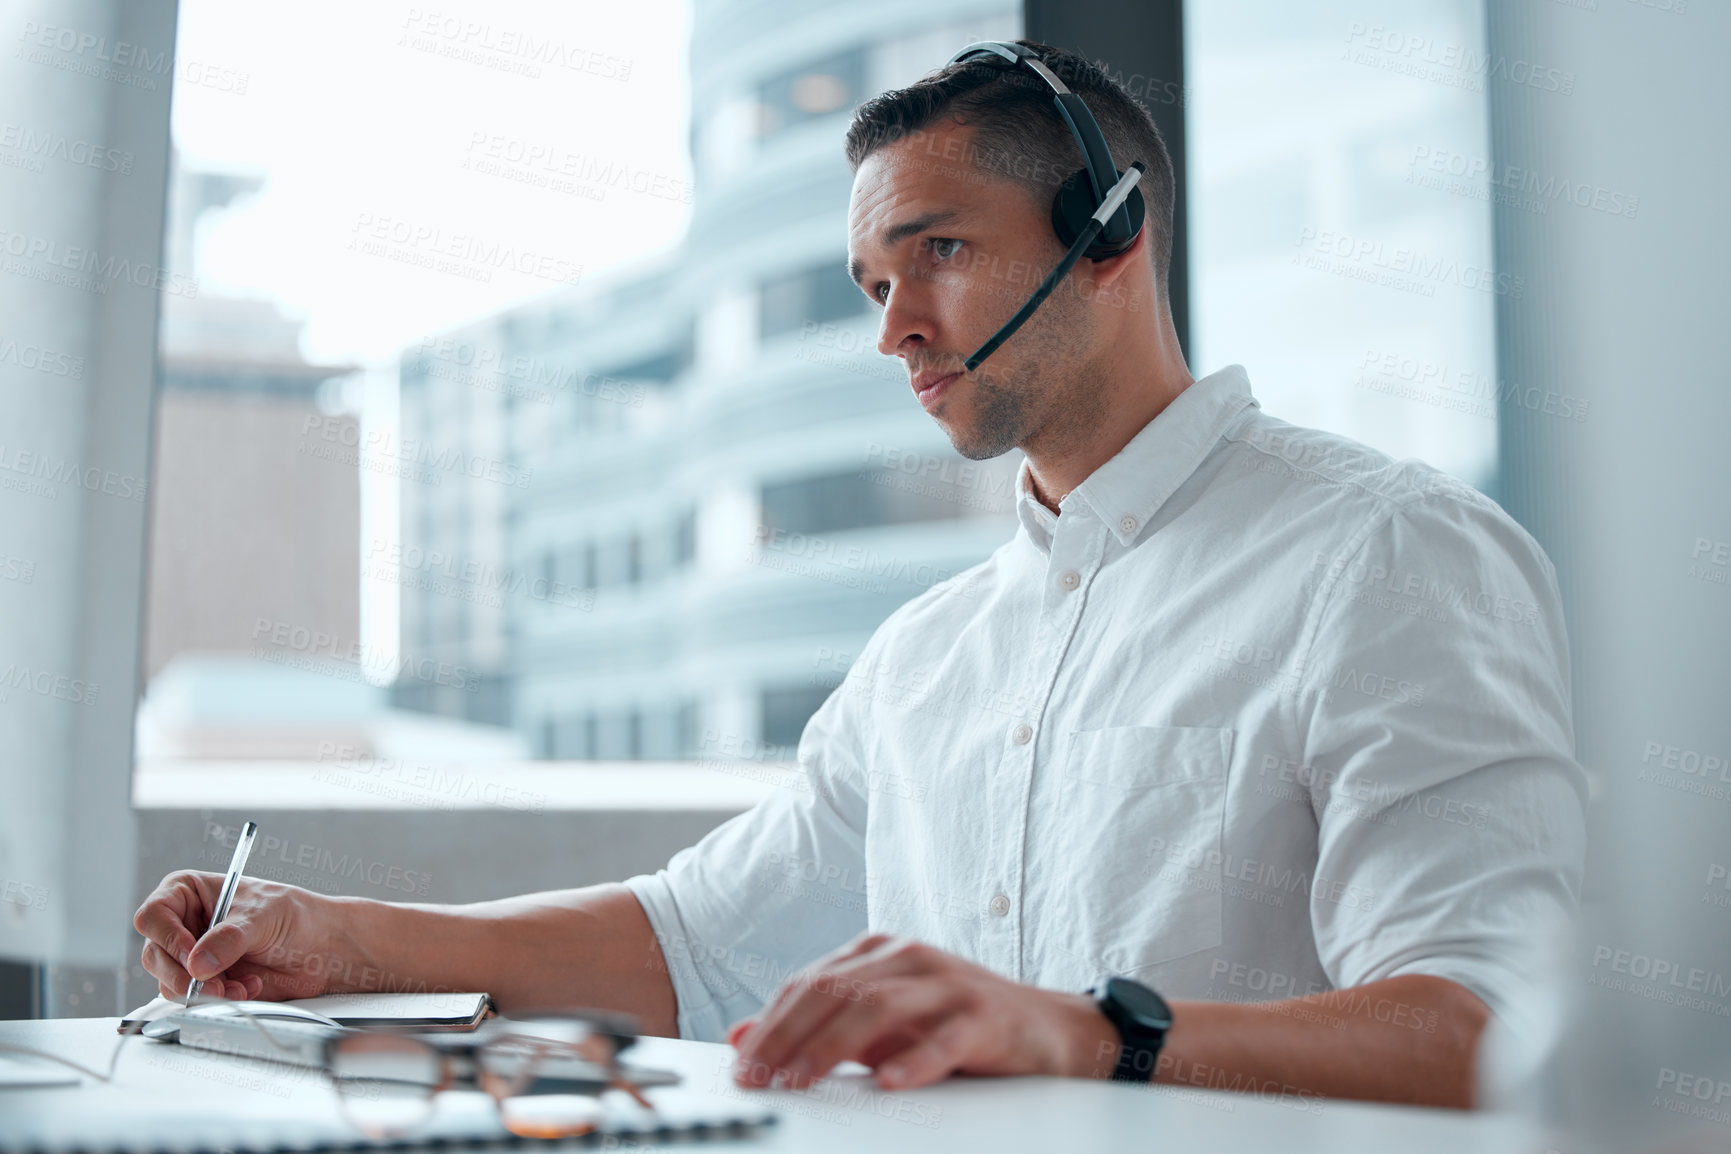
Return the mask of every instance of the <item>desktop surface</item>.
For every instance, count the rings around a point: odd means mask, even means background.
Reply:
[[[1521,1154],[1534,1149],[1540,1132],[1520,1117],[1314,1100],[1280,1102],[1225,1091],[1046,1078],[956,1079],[918,1092],[879,1092],[863,1074],[833,1078],[802,1092],[738,1090],[731,1083],[731,1048],[712,1044],[645,1037],[630,1053],[634,1063],[676,1070],[685,1078],[678,1110],[755,1109],[767,1103],[781,1118],[747,1137],[704,1143],[716,1147],[835,1153],[979,1150],[1009,1152],[1148,1149],[1151,1144],[1210,1151],[1364,1152]],[[136,1039],[127,1040],[110,1085],[83,1078],[81,1086],[0,1089],[0,1149],[268,1150],[328,1142],[354,1148],[363,1138],[341,1117],[335,1091],[316,1073]],[[115,1018],[0,1022],[0,1041],[59,1054],[99,1070],[105,1068],[118,1038]],[[446,1094],[433,1121],[448,1150],[467,1136],[484,1141],[500,1134],[490,1106],[479,1094]]]

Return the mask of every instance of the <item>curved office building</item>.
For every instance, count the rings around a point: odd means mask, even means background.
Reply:
[[[399,692],[403,704],[512,724],[542,757],[605,760],[782,757],[878,623],[904,601],[982,559],[1013,532],[1013,459],[965,463],[915,401],[900,362],[875,352],[876,320],[844,272],[846,208],[851,179],[840,145],[851,107],[873,93],[908,83],[972,40],[1017,36],[1019,7],[999,0],[858,5],[698,0],[692,56],[693,223],[684,244],[663,262],[433,338],[403,356],[403,432],[503,449],[514,466],[507,484],[403,488],[404,542],[467,559],[468,576],[500,592],[472,599],[404,587],[404,650],[456,660],[481,673],[481,692]]]

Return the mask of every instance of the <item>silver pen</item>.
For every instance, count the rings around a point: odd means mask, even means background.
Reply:
[[[240,879],[243,873],[258,830],[256,822],[246,821],[241,831],[209,924],[205,931],[206,935],[226,918]],[[184,1004],[190,1007],[201,991],[203,982],[195,980],[189,986]]]

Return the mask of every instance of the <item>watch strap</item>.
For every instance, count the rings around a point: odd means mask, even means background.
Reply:
[[[1165,1030],[1152,1028],[1138,1022],[1107,992],[1091,989],[1087,993],[1095,998],[1102,1013],[1110,1021],[1120,1038],[1117,1061],[1110,1077],[1113,1081],[1147,1083],[1152,1080],[1159,1053],[1165,1040]]]

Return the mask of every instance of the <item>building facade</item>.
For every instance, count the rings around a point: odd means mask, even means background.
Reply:
[[[695,9],[692,61],[693,222],[684,243],[666,259],[425,340],[403,354],[400,395],[403,433],[471,455],[466,477],[402,485],[402,553],[443,580],[402,582],[403,648],[479,670],[482,693],[399,686],[401,705],[514,726],[541,757],[604,760],[783,757],[875,627],[903,601],[980,561],[1012,533],[1014,460],[964,462],[913,399],[901,362],[876,353],[876,319],[844,271],[849,173],[840,144],[851,108],[874,93],[911,82],[967,42],[1019,35],[1019,7],[997,1],[874,5],[700,0]]]

